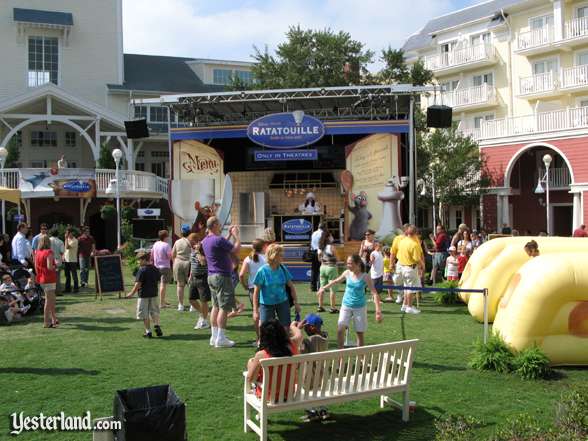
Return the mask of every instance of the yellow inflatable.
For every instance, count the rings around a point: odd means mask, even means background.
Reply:
[[[586,268],[588,253],[569,252],[553,253],[539,256],[528,261],[513,274],[500,302],[493,327],[493,332],[499,334],[513,349],[520,350],[535,344],[541,348],[555,365],[588,365],[588,272]]]
[[[524,250],[524,244],[534,239],[538,244],[541,255],[556,255],[560,256],[575,252],[585,252],[584,259],[588,264],[588,240],[576,238],[550,237],[510,237],[494,239],[483,244],[471,257],[460,283],[460,288],[471,289],[479,289],[488,288],[488,314],[489,322],[493,322],[496,315],[498,304],[515,273],[530,260]],[[470,314],[479,321],[483,321],[483,296],[479,294],[472,294],[466,298],[462,293],[462,299],[467,303]],[[545,268],[544,271],[550,272],[549,268]]]

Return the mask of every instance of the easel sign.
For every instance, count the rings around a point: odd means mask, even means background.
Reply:
[[[110,292],[118,292],[118,297],[121,298],[121,295],[124,290],[124,284],[122,268],[122,261],[120,255],[107,255],[103,256],[95,256],[96,292],[95,298],[97,298],[99,294],[102,301],[102,294]]]

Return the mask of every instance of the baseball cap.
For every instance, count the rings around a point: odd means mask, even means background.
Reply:
[[[311,313],[306,316],[304,320],[305,320],[306,324],[319,328],[322,326],[323,322],[322,318],[318,315],[313,313]]]
[[[448,251],[456,251],[456,247],[454,246],[450,246],[448,249]]]
[[[191,228],[189,224],[183,224],[182,223],[181,228],[182,233],[189,233],[191,230]]]

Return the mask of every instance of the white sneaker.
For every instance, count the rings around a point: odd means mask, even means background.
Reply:
[[[210,347],[211,346],[215,346],[216,337],[215,339],[215,337],[211,335],[209,342]]]
[[[203,322],[202,318],[199,318],[195,326],[194,325],[194,329],[201,329],[203,328],[202,323]]]
[[[403,297],[399,295],[397,295],[396,299],[396,303],[399,304],[401,304],[403,301]]]
[[[413,307],[410,307],[406,308],[406,313],[413,314],[419,314],[422,312],[418,309]]]
[[[180,304],[179,304],[177,308],[177,310],[181,312],[184,311],[184,306]]]
[[[210,328],[210,324],[207,319],[202,319],[201,325],[200,329],[208,329]]]
[[[235,344],[235,342],[231,340],[226,337],[220,337],[222,338],[217,338],[217,339],[214,346],[216,347],[214,348],[233,347]]]
[[[193,312],[197,310],[191,305],[190,306],[189,312]]]
[[[404,305],[402,305],[400,311],[403,312],[407,312],[407,307]]]

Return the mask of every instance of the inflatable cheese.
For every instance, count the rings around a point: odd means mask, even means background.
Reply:
[[[588,365],[588,273],[586,269],[588,262],[588,253],[565,252],[541,255],[528,261],[513,274],[498,307],[492,331],[501,336],[505,342],[518,351],[535,344],[541,348],[555,365]]]
[[[565,255],[571,252],[584,252],[588,263],[588,240],[576,238],[550,237],[513,237],[494,239],[485,243],[474,252],[466,268],[468,272],[460,283],[460,288],[471,289],[488,289],[488,316],[490,323],[494,320],[499,302],[512,278],[519,268],[530,260],[524,250],[524,245],[531,240],[535,240],[538,244],[541,255]],[[469,313],[479,321],[483,321],[483,296],[479,294],[471,294],[467,301]],[[481,252],[480,258],[476,255]],[[491,243],[497,241],[496,245]]]

